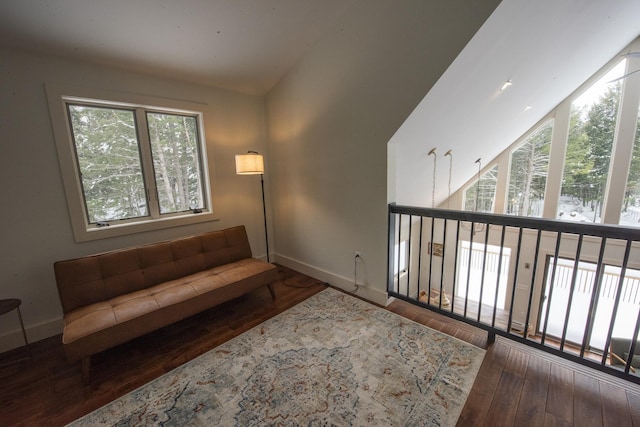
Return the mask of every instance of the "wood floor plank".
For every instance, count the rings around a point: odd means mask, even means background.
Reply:
[[[529,358],[529,356],[521,351],[512,348],[510,351],[485,420],[485,425],[497,426],[512,426],[514,422],[519,402],[519,397],[521,396]]]
[[[524,426],[535,427],[544,425],[550,370],[550,363],[547,361],[535,356],[530,356],[523,387],[515,417],[514,425],[519,426]]]
[[[574,372],[563,366],[555,364],[551,366],[549,382],[549,388],[545,414],[549,414],[549,419],[553,419],[553,425],[573,425],[573,394]],[[547,425],[547,418],[545,415],[545,425]]]
[[[600,384],[598,380],[577,371],[574,375],[574,425],[579,426],[600,427],[603,425],[602,410],[602,404],[600,396]]]
[[[483,363],[464,407],[459,418],[457,425],[458,427],[477,426],[483,426],[492,401],[509,353],[510,348],[498,341],[487,350]]]
[[[630,410],[630,415],[632,420],[633,426],[640,427],[640,395],[635,393],[627,392],[627,398]]]
[[[602,403],[603,426],[607,427],[629,427],[633,426],[627,395],[625,391],[612,385],[602,381],[600,384],[600,388]]]
[[[471,332],[467,330],[460,328],[455,334],[454,336],[459,339],[472,344],[479,347],[484,348],[486,341],[486,336],[482,336],[476,333]]]
[[[569,427],[573,426],[573,424],[566,421],[567,420],[560,419],[553,415],[553,414],[546,412],[544,418],[544,422],[543,426],[546,427]],[[583,427],[581,426],[575,426],[578,427]]]

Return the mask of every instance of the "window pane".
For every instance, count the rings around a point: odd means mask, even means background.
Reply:
[[[591,347],[600,350],[605,348],[612,317],[615,312],[613,337],[629,339],[633,337],[635,322],[640,304],[640,295],[638,291],[640,283],[640,270],[626,268],[619,299],[617,297],[621,279],[621,267],[606,264],[600,277],[596,276],[597,264],[585,261],[578,261],[578,271],[574,272],[575,260],[563,258],[557,259],[556,271],[553,283],[551,281],[552,271],[556,262],[555,258],[550,257],[547,262],[545,292],[541,309],[539,333],[546,329],[548,335],[561,338],[567,321],[566,340],[575,343],[581,343],[585,337],[585,328],[588,320],[590,303],[595,286],[601,286],[597,298],[597,306],[588,343]],[[544,321],[547,308],[549,312],[548,324]],[[572,288],[572,280],[577,281]]]
[[[626,186],[625,197],[620,218],[620,224],[624,225],[640,227],[640,112],[639,110],[634,142],[633,151],[629,173]]]
[[[196,117],[154,113],[147,113],[147,119],[152,149],[153,161],[160,207],[160,212],[163,214],[204,208],[201,167],[199,159],[199,146]]]
[[[544,197],[549,160],[551,138],[553,127],[553,121],[549,121],[533,134],[529,136],[525,142],[511,154],[511,166],[509,180],[507,206],[507,214],[536,217],[542,217]]]
[[[148,215],[147,205],[134,116],[134,111],[90,106],[68,105],[77,159],[80,171],[87,213],[90,223],[138,217]]]
[[[456,289],[456,295],[465,296],[471,301],[479,302],[491,308],[497,303],[497,308],[504,310],[506,299],[510,260],[510,248],[487,244],[474,242],[471,246],[469,241],[462,240],[459,247]],[[483,314],[492,312],[483,308]],[[498,284],[497,289],[497,299],[496,296],[496,283]],[[486,320],[490,323],[491,319]]]
[[[564,168],[561,195],[558,207],[557,219],[599,223],[601,220],[604,192],[606,188],[621,91],[622,81],[612,81],[624,74],[626,60],[622,60],[611,70],[573,102],[571,108],[570,129]]]
[[[482,212],[493,212],[498,171],[498,165],[495,165],[493,168],[482,175],[479,180],[480,186],[477,181],[471,186],[466,189],[464,195],[464,206],[462,210]]]

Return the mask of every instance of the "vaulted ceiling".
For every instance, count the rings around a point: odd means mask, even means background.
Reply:
[[[398,145],[398,192],[396,201],[401,204],[431,206],[432,160],[427,154],[434,147],[441,160],[434,199],[436,206],[446,200],[448,159],[441,157],[450,148],[454,154],[451,187],[454,192],[477,173],[476,159],[481,158],[484,167],[545,116],[640,34],[640,0],[562,0],[539,0],[533,1],[503,0],[500,4],[421,102],[390,141]],[[513,83],[507,90],[500,90],[507,79]],[[423,191],[411,183],[417,183],[430,191]]]
[[[321,39],[346,12],[368,7],[368,0],[136,0],[89,1],[85,0],[2,0],[0,4],[0,46],[71,58],[263,96]],[[451,147],[456,153],[456,168],[452,185],[455,189],[472,176],[474,159],[481,157],[488,161],[535,123],[636,36],[640,33],[640,0],[535,0],[504,0],[444,74],[392,140],[401,146],[407,160],[403,173],[417,176],[425,170],[428,149],[437,147],[443,152]],[[508,78],[514,83],[508,92],[500,93],[499,88]],[[437,15],[439,1],[428,5]]]

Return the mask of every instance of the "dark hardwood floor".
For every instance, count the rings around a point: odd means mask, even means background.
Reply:
[[[23,348],[0,354],[0,425],[51,426],[63,425],[131,391],[283,311],[325,288],[323,283],[280,266],[281,277],[286,281],[276,285],[277,300],[273,303],[266,287],[250,294],[95,356],[92,361],[92,383],[86,387],[81,384],[79,363],[68,364],[58,335],[32,344],[33,361],[29,359]],[[637,386],[622,386],[584,368],[499,338],[488,350],[457,426],[640,426],[640,395],[636,394]],[[386,308],[396,313],[480,347],[486,346],[486,332],[401,301],[395,301]]]

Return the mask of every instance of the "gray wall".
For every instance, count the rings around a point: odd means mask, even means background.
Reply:
[[[363,263],[358,265],[358,282],[368,286],[359,291],[361,295],[381,303],[386,302],[387,206],[387,142],[497,5],[498,1],[471,2],[458,0],[445,2],[368,0],[355,3],[331,30],[267,96],[267,108],[269,131],[269,162],[273,199],[273,215],[278,261],[347,289],[353,289],[354,269],[354,250],[362,251]]]

